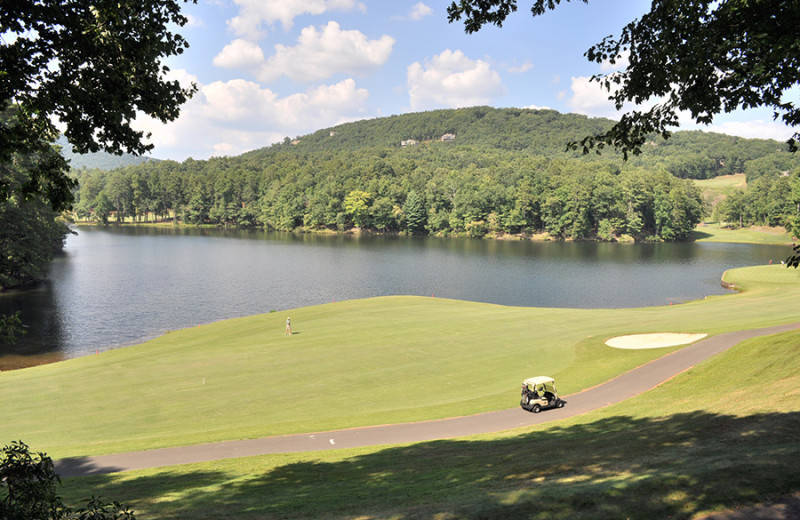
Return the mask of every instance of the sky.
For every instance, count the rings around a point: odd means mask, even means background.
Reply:
[[[176,29],[191,45],[184,54],[166,59],[171,78],[197,84],[198,92],[182,108],[180,119],[167,124],[139,117],[136,127],[151,133],[152,157],[179,161],[236,155],[346,122],[428,110],[487,105],[495,107],[545,108],[597,117],[619,118],[607,94],[589,77],[614,70],[611,65],[588,62],[583,53],[606,36],[618,36],[623,26],[650,10],[650,0],[625,0],[563,3],[555,10],[533,19],[529,1],[519,1],[519,10],[508,18],[502,28],[487,26],[477,33],[466,34],[461,22],[448,23],[446,9],[451,0],[199,0],[181,5],[188,24]],[[787,140],[794,131],[772,120],[772,110],[760,109],[720,115],[710,127],[699,127],[683,117],[681,129],[701,129],[749,137]]]

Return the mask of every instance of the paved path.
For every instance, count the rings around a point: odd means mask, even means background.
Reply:
[[[475,434],[495,432],[554,421],[578,415],[622,401],[655,387],[678,374],[746,339],[800,328],[800,323],[727,333],[705,339],[646,364],[598,386],[567,397],[568,404],[564,408],[548,410],[535,414],[516,408],[470,416],[420,422],[367,427],[325,432],[279,436],[258,439],[224,442],[111,455],[66,459],[56,462],[56,470],[63,477],[68,477],[110,473],[265,454],[314,451],[417,442],[460,437]]]

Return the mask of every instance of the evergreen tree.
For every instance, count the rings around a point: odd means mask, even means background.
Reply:
[[[405,224],[405,228],[408,232],[413,234],[423,232],[426,225],[426,219],[427,213],[425,209],[424,199],[413,190],[408,193],[403,208],[403,213]]]

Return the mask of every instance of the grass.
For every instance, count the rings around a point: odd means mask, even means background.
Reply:
[[[696,227],[693,232],[693,238],[699,242],[712,242],[745,243],[772,245],[791,245],[794,243],[791,235],[782,228],[753,227],[738,229],[733,229],[722,227],[717,223],[704,223]],[[785,257],[774,259],[778,262],[791,254],[791,249],[787,247]]]
[[[454,519],[507,518],[546,519],[690,518],[784,496],[800,489],[800,360],[800,331],[747,341],[642,395],[606,409],[551,425],[453,440],[329,452],[262,456],[103,476],[67,479],[63,491],[68,501],[99,493],[131,504],[141,518],[196,520],[213,518],[260,519]]]
[[[633,332],[718,332],[797,321],[800,286],[799,272],[772,265],[728,271],[724,277],[744,292],[686,304],[654,308],[614,310],[525,309],[427,298],[392,297],[337,303],[291,311],[296,335],[283,337],[284,313],[258,316],[175,332],[145,344],[62,363],[0,374],[3,438],[22,440],[51,455],[110,452],[142,446],[190,443],[274,431],[307,431],[331,426],[404,420],[515,406],[518,380],[537,372],[554,374],[565,394],[589,386],[667,351],[619,351],[603,346],[606,337]],[[394,518],[627,518],[682,518],[764,500],[800,490],[800,470],[794,462],[800,454],[800,358],[797,354],[800,332],[752,340],[675,378],[661,387],[621,404],[553,425],[455,440],[331,452],[264,456],[67,480],[61,492],[72,503],[94,494],[130,503],[141,518],[180,519],[227,518]]]
[[[696,227],[693,233],[693,238],[698,241],[715,242],[744,243],[779,245],[789,245],[793,243],[791,235],[782,228],[770,228],[761,226],[739,229],[731,229],[722,227],[716,222],[702,224]],[[713,207],[735,190],[742,190],[747,186],[745,173],[723,176],[702,180],[693,180],[694,184],[699,188],[704,199],[708,201]],[[786,257],[791,253],[788,249]]]
[[[745,188],[747,184],[746,177],[747,176],[743,173],[729,175],[719,176],[710,179],[696,180],[692,181],[704,194],[716,191],[726,191],[735,188]]]
[[[709,179],[697,180],[693,181],[700,191],[703,198],[709,202],[713,208],[735,190],[745,190],[747,183],[745,174],[741,173],[731,175],[721,176]]]
[[[747,291],[674,306],[616,310],[542,309],[509,307],[421,297],[392,297],[350,301],[292,310],[294,336],[283,336],[284,312],[231,320],[171,333],[144,344],[40,367],[0,373],[0,407],[3,411],[2,438],[9,440],[20,439],[55,458],[128,451],[236,439],[446,417],[513,407],[519,381],[534,374],[556,376],[561,393],[567,394],[588,388],[663,354],[669,350],[616,350],[603,345],[606,338],[622,334],[652,332],[721,332],[797,321],[800,292],[800,273],[776,265],[730,271],[726,277]]]

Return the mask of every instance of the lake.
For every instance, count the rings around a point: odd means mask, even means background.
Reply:
[[[341,300],[387,295],[421,295],[518,306],[591,308],[618,308],[676,304],[727,292],[719,283],[725,269],[782,260],[791,253],[790,247],[719,243],[619,244],[588,242],[548,242],[275,233],[259,231],[137,227],[80,227],[67,239],[65,252],[52,262],[48,282],[33,290],[0,294],[0,314],[20,311],[30,331],[12,347],[0,346],[0,371],[86,355],[147,340],[169,331],[225,319]]]

